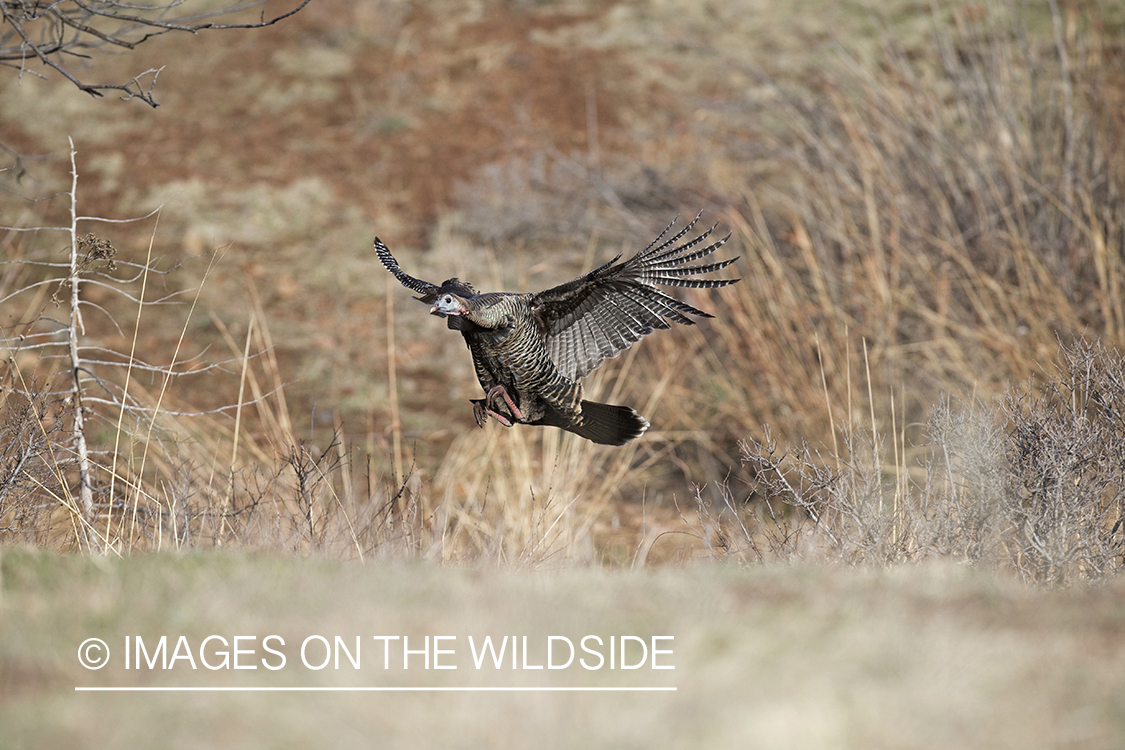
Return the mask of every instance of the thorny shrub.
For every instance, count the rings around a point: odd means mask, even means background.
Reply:
[[[939,404],[928,421],[926,455],[918,467],[896,466],[891,474],[883,461],[885,437],[843,427],[844,447],[839,456],[818,454],[805,445],[782,451],[772,439],[744,441],[743,458],[757,476],[757,493],[745,509],[707,513],[712,551],[748,560],[808,559],[856,564],[883,564],[941,558],[1006,567],[1033,581],[1054,584],[1099,580],[1123,568],[1125,555],[1125,355],[1101,344],[1082,341],[1063,347],[1055,370],[1040,387],[1011,387],[995,406]],[[757,516],[757,524],[733,519],[749,514]]]

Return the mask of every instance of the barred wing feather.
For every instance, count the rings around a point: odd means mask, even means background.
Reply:
[[[418,279],[407,274],[403,271],[385,244],[376,236],[373,243],[377,254],[383,264],[395,277],[404,286],[422,295],[414,298],[431,305],[441,293],[451,292],[463,297],[470,297],[476,295],[476,290],[468,283],[455,278],[448,279],[440,286]]]
[[[385,267],[406,287],[416,292],[426,295],[436,293],[438,289],[437,285],[411,277],[403,271],[385,244],[376,237],[374,241],[374,247],[379,258]]]
[[[675,220],[645,250],[619,264],[620,256],[576,279],[532,296],[531,301],[532,312],[546,334],[546,344],[550,358],[563,375],[572,379],[583,378],[609,358],[614,357],[653,330],[669,328],[672,322],[688,325],[695,324],[689,316],[708,317],[712,316],[658,289],[654,285],[700,288],[716,288],[735,283],[740,279],[710,279],[688,278],[723,269],[738,259],[695,265],[685,265],[710,255],[727,241],[731,235],[695,250],[711,235],[714,226],[684,244],[676,244],[689,233],[698,220],[699,216],[667,239]]]

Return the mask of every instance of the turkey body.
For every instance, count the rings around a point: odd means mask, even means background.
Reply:
[[[405,286],[421,294],[417,299],[431,305],[431,314],[445,316],[448,327],[461,333],[471,353],[477,377],[487,396],[471,401],[479,425],[491,417],[507,426],[517,423],[558,427],[600,444],[621,445],[641,435],[650,425],[632,408],[584,400],[581,380],[608,357],[613,357],[656,328],[670,328],[670,322],[695,324],[689,316],[712,316],[657,289],[655,284],[710,288],[736,283],[739,279],[701,279],[689,277],[721,269],[738,259],[695,265],[686,264],[712,254],[728,237],[698,249],[715,227],[679,245],[699,217],[669,238],[674,221],[643,251],[621,263],[619,257],[567,283],[536,294],[479,293],[469,284],[453,277],[438,285],[416,279],[404,273],[384,244],[375,238],[375,249],[384,265]]]
[[[488,299],[487,316],[483,311],[447,318],[450,328],[460,330],[472,355],[475,370],[482,388],[488,393],[498,386],[511,397],[519,412],[518,418],[505,403],[498,403],[491,415],[503,421],[517,421],[524,424],[560,427],[600,444],[621,445],[641,435],[649,426],[646,420],[629,407],[615,406],[584,400],[581,382],[563,374],[550,358],[545,328],[538,323],[531,311],[529,295],[499,294],[503,299]],[[492,406],[487,399],[473,402],[478,422],[482,425]]]

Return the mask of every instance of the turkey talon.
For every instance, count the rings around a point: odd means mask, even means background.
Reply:
[[[499,394],[503,398],[516,420],[523,420],[523,415],[503,385],[497,385],[488,391],[486,398],[486,404],[491,407]]]
[[[489,408],[485,404],[485,400],[479,399],[477,400],[471,400],[474,412],[474,417],[479,427],[483,428],[489,416],[493,417],[505,427],[510,427],[514,424],[507,417]]]
[[[487,410],[487,413],[498,421],[506,427],[512,427],[513,423],[509,419],[502,415],[496,412],[491,410]]]

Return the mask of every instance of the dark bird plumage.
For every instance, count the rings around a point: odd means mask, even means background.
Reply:
[[[669,237],[675,220],[644,250],[622,263],[619,257],[571,281],[536,294],[479,293],[469,284],[454,277],[437,286],[404,273],[386,246],[376,237],[374,246],[382,263],[403,285],[421,295],[415,298],[431,306],[431,314],[445,316],[448,327],[461,332],[471,353],[478,378],[487,397],[471,401],[478,424],[483,425],[489,415],[508,427],[515,422],[560,427],[600,444],[621,445],[641,435],[650,425],[631,408],[582,400],[581,380],[610,357],[614,357],[656,328],[669,329],[672,323],[695,324],[689,316],[714,317],[658,289],[655,285],[713,289],[735,283],[740,279],[701,279],[692,277],[720,270],[738,259],[687,265],[714,253],[731,235],[699,248],[716,227],[678,245],[697,223],[699,216]]]

